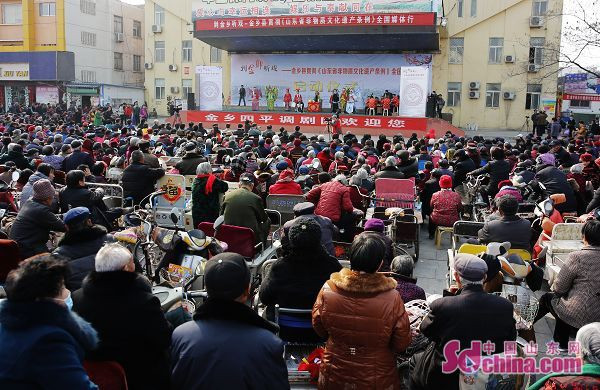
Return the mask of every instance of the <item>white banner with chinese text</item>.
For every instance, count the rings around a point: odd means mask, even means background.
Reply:
[[[399,115],[411,117],[424,117],[426,113],[426,103],[427,101],[430,72],[428,68],[424,67],[403,67],[401,70]]]
[[[221,110],[223,105],[222,84],[222,67],[214,66],[196,66],[196,93],[198,106],[200,110]]]

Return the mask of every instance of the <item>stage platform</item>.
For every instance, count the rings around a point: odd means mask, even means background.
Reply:
[[[332,114],[322,112],[318,113],[312,112],[299,113],[278,108],[274,111],[250,111],[248,107],[231,106],[222,111],[181,111],[180,114],[182,123],[192,122],[196,123],[201,122],[206,129],[217,123],[222,129],[227,123],[234,130],[239,123],[243,123],[247,120],[257,123],[263,131],[267,125],[272,125],[275,131],[284,126],[290,133],[296,126],[300,126],[302,132],[306,134],[326,134],[326,123],[325,118],[330,118]],[[448,131],[460,136],[464,136],[464,131],[443,120],[422,117],[374,116],[355,114],[341,114],[342,133],[350,132],[357,135],[370,134],[375,136],[382,134],[389,136],[400,134],[408,136],[415,132],[420,138],[433,129],[437,138],[441,137]],[[169,122],[173,122],[173,118],[169,118]]]

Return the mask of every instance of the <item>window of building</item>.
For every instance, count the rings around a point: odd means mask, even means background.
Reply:
[[[470,16],[472,17],[476,17],[477,13],[477,0],[471,0]]]
[[[526,109],[529,110],[538,109],[540,105],[541,94],[542,90],[542,84],[527,84],[526,105]]]
[[[42,16],[56,16],[56,3],[52,2],[47,2],[45,3],[39,3],[39,15]]]
[[[542,65],[543,63],[543,50],[545,43],[545,37],[530,37],[529,64]]]
[[[585,108],[590,108],[590,101],[586,100],[570,100],[570,107]]]
[[[457,5],[458,18],[459,17],[463,17],[464,9],[464,0],[458,0]]]
[[[503,50],[503,38],[489,38],[489,64],[499,64],[502,62]]]
[[[140,21],[133,20],[133,37],[140,38],[141,38],[142,30],[142,26]]]
[[[95,0],[80,0],[80,10],[81,12],[86,14],[95,15],[96,13],[96,5]]]
[[[136,72],[141,72],[141,56],[139,55],[133,55],[133,71]]]
[[[161,26],[164,25],[165,20],[165,16],[164,9],[160,6],[156,4],[155,5],[155,13],[154,24],[157,25]]]
[[[221,61],[221,50],[215,47],[211,47],[210,50],[210,62],[213,63],[220,63]]]
[[[464,38],[450,38],[449,59],[449,64],[462,64],[463,60],[464,48]]]
[[[83,70],[81,72],[81,81],[84,82],[92,83],[96,82],[96,73],[95,71]]]
[[[123,33],[123,18],[120,16],[114,15],[114,32],[117,33]]]
[[[185,62],[191,62],[192,60],[192,41],[190,40],[184,40],[186,41],[182,41],[182,61]]]
[[[165,98],[165,79],[161,78],[157,78],[156,80],[155,78],[155,98],[156,100],[160,100]]]
[[[182,97],[185,99],[187,99],[189,94],[192,93],[193,93],[192,80],[193,79],[183,79],[182,82]]]
[[[123,53],[115,52],[114,53],[114,70],[123,70]]]
[[[165,62],[165,42],[163,41],[155,41],[155,62],[157,63],[161,63]]]
[[[501,92],[501,83],[488,83],[486,89],[486,107],[495,108],[499,107],[500,96]]]
[[[81,42],[83,45],[92,46],[96,47],[96,35],[97,34],[83,31],[81,33]]]
[[[534,0],[533,2],[533,6],[532,15],[535,16],[543,16],[546,14],[547,10],[547,0]]]
[[[461,96],[461,83],[459,82],[449,82],[448,85],[447,106],[451,107],[455,107],[460,106]]]
[[[4,24],[22,24],[22,7],[21,3],[11,3],[9,4],[2,4],[1,7],[2,14],[1,23]]]

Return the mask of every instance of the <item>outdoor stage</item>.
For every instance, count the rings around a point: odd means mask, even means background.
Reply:
[[[222,129],[227,123],[233,129],[246,120],[257,123],[263,130],[268,125],[272,125],[275,131],[284,126],[290,133],[296,126],[300,126],[302,132],[310,134],[326,134],[326,123],[325,118],[330,118],[332,113],[318,113],[308,112],[300,113],[278,109],[277,111],[254,111],[246,110],[242,107],[236,106],[224,111],[181,111],[180,114],[182,123],[201,122],[206,129],[217,123]],[[448,131],[460,136],[464,136],[464,131],[443,120],[420,117],[372,116],[357,114],[343,114],[341,117],[343,134],[349,132],[357,135],[370,134],[377,136],[383,134],[390,136],[401,134],[407,137],[416,132],[419,137],[423,136],[431,129],[435,130],[436,138],[442,137]],[[170,118],[171,123],[174,118]]]

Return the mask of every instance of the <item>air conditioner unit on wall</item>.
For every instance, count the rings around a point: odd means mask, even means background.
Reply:
[[[124,34],[122,33],[117,33],[119,32],[115,33],[115,41],[118,42],[123,42],[124,40]]]
[[[506,55],[505,58],[505,63],[514,63],[515,61],[514,56],[512,55]]]
[[[169,65],[169,71],[173,72],[177,71],[178,68],[177,65],[173,64],[174,65]]]
[[[527,72],[528,71],[530,73],[535,73],[539,71],[539,66],[535,64],[528,64]]]
[[[144,69],[151,70],[153,67],[153,63],[145,63],[144,67],[146,68]]]
[[[541,16],[532,16],[530,19],[530,27],[537,27],[535,28],[542,27],[544,24],[544,18]]]
[[[179,87],[175,86],[170,88],[171,93],[176,94],[180,93],[179,92]]]
[[[472,99],[476,99],[480,98],[480,92],[478,91],[469,91],[469,98]]]
[[[469,89],[473,90],[477,90],[480,89],[480,82],[470,82],[469,85]]]
[[[155,33],[161,33],[162,31],[162,26],[160,25],[153,25],[152,28],[152,32]]]
[[[503,99],[506,100],[514,100],[516,98],[516,94],[514,92],[510,92],[506,91],[504,92],[503,93]]]

